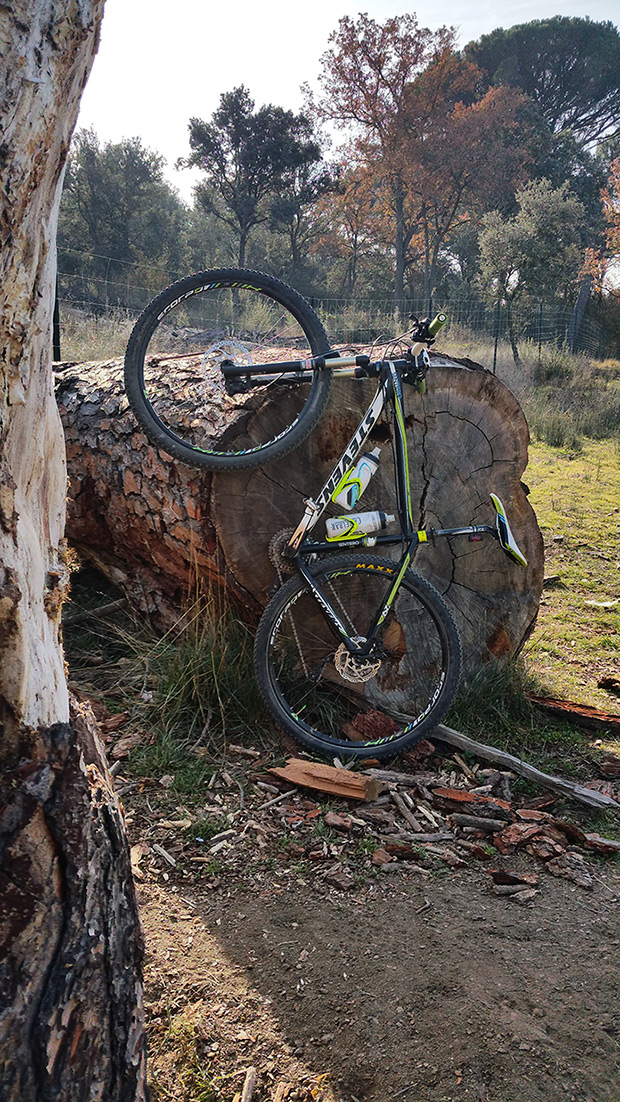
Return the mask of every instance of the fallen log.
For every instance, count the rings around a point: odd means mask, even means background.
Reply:
[[[588,705],[577,704],[573,702],[558,698],[542,697],[535,694],[527,694],[530,701],[540,709],[559,718],[564,719],[586,729],[604,730],[620,735],[620,714],[606,712]]]
[[[436,738],[473,754],[477,757],[499,765],[549,789],[570,797],[588,806],[611,811],[620,815],[620,803],[603,793],[552,775],[547,774],[519,758],[506,752],[479,742],[440,723],[434,733]]]
[[[120,360],[99,363],[60,365],[56,393],[65,432],[70,483],[67,534],[80,556],[102,570],[138,608],[148,613],[164,628],[178,620],[180,610],[206,585],[227,592],[250,619],[259,616],[276,577],[268,549],[275,532],[294,527],[302,515],[305,498],[319,491],[357,427],[374,391],[374,383],[336,381],[325,415],[308,440],[288,456],[261,469],[215,474],[190,470],[151,446],[136,425],[124,394]],[[452,608],[463,640],[465,677],[492,659],[517,654],[534,626],[543,580],[542,537],[520,480],[527,462],[528,428],[516,399],[496,377],[476,365],[435,356],[425,397],[407,387],[407,429],[415,526],[431,528],[493,523],[490,490],[504,500],[517,539],[529,561],[524,570],[507,558],[494,540],[470,543],[465,536],[427,542],[416,550],[414,567],[438,586]],[[364,508],[396,512],[389,426],[380,424],[373,431],[371,443],[382,448],[382,463],[364,496]],[[267,417],[277,397],[264,398]],[[176,359],[173,370],[182,378],[183,362]],[[235,432],[237,405],[230,431]]]

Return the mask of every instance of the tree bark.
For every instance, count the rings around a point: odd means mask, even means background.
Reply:
[[[141,967],[143,948],[138,926],[129,855],[121,806],[116,798],[92,713],[75,704],[68,722],[40,728],[30,742],[29,755],[6,770],[0,782],[2,853],[0,880],[0,928],[3,964],[0,968],[0,1074],[2,1102],[79,1102],[98,1098],[117,1102],[135,1102],[146,1098]]]
[[[104,757],[84,716],[71,720],[60,633],[61,606],[68,587],[68,559],[64,536],[66,481],[64,441],[53,393],[51,365],[51,325],[56,271],[55,238],[62,173],[82,91],[97,47],[104,0],[25,0],[0,6],[0,82],[5,93],[0,111],[0,333],[0,766],[2,773],[0,811],[0,1071],[3,1099],[130,1100],[145,1098],[139,930],[120,809],[112,793]]]
[[[515,365],[519,366],[521,362],[520,357],[517,338],[515,330],[515,325],[512,304],[508,301],[506,314],[509,339]]]
[[[193,472],[156,451],[138,431],[123,394],[121,363],[115,360],[105,364],[72,365],[60,374],[57,393],[67,437],[70,480],[68,535],[77,550],[119,584],[130,599],[166,627],[176,620],[184,603],[196,595],[196,579],[226,590],[254,618],[265,605],[276,577],[267,549],[275,532],[296,527],[307,497],[317,493],[353,434],[374,391],[374,383],[338,382],[320,424],[300,447],[281,460],[259,469],[218,475]],[[520,480],[527,461],[528,429],[515,397],[491,373],[435,355],[424,399],[408,388],[406,396],[407,430],[415,524],[421,527],[453,527],[494,522],[490,490],[502,499],[529,564],[525,571],[508,559],[492,539],[472,544],[464,537],[437,540],[418,547],[414,566],[442,591],[454,611],[463,640],[466,674],[471,676],[493,657],[518,654],[536,619],[543,574],[542,538]],[[382,465],[364,495],[362,508],[395,512],[394,479],[387,426],[378,426],[373,441],[382,445]],[[271,398],[265,404],[265,416],[275,416]],[[183,368],[175,359],[175,368],[182,377]]]

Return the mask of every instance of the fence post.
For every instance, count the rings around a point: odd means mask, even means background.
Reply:
[[[500,300],[498,299],[496,307],[495,332],[494,339],[493,371],[493,374],[496,374],[497,352],[498,347],[500,312]]]
[[[59,362],[61,358],[60,323],[59,298],[59,282],[57,273],[56,277],[52,329],[52,358],[53,362]]]
[[[543,302],[542,304],[542,300],[539,304],[539,314],[538,337],[538,363],[540,367],[541,361],[542,337]]]

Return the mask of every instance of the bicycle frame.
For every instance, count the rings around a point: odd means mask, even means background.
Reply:
[[[371,362],[367,355],[342,357],[335,351],[311,359],[248,366],[222,365],[223,377],[232,379],[250,375],[258,382],[280,381],[292,384],[311,381],[313,370],[331,369],[334,377],[362,378],[379,377],[378,389],[357,429],[316,499],[307,499],[305,511],[284,552],[302,575],[350,653],[367,654],[372,647],[374,637],[387,616],[418,545],[440,537],[466,535],[474,541],[490,534],[513,560],[524,566],[527,562],[514,539],[501,501],[494,494],[490,495],[496,511],[496,525],[473,525],[439,529],[414,529],[411,500],[403,398],[403,373],[417,369],[413,380],[424,379],[425,369],[429,362],[426,351],[427,340],[421,340],[409,347],[406,359]],[[331,500],[336,487],[355,461],[386,407],[393,411],[396,497],[400,531],[392,535],[368,536],[343,540],[312,541],[310,534]],[[360,644],[349,636],[344,625],[314,576],[307,560],[335,550],[362,546],[393,545],[398,543],[407,545],[397,566],[397,574],[381,608],[377,613],[367,639]],[[420,354],[425,358],[420,371]]]
[[[497,530],[489,525],[474,525],[442,529],[414,529],[404,413],[402,367],[412,365],[399,361],[387,361],[379,367],[380,382],[377,391],[359,425],[332,472],[315,499],[307,499],[305,512],[288,545],[286,552],[302,575],[350,653],[367,655],[379,629],[388,615],[418,545],[438,537],[465,535],[475,539],[487,534],[499,539]],[[335,488],[361,452],[367,439],[387,406],[393,412],[396,500],[400,529],[398,533],[382,536],[362,536],[358,539],[313,541],[308,537],[330,502]],[[354,641],[308,566],[308,557],[351,547],[400,544],[407,544],[400,560],[396,565],[397,573],[382,606],[377,612],[366,640],[361,643]],[[334,375],[360,378],[354,360],[349,364],[338,361]]]

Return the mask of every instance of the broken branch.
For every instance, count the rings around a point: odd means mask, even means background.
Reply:
[[[603,793],[552,775],[547,774],[519,758],[506,752],[479,742],[441,723],[436,729],[436,737],[449,744],[470,752],[479,757],[509,769],[529,780],[568,796],[588,806],[606,809],[620,815],[620,803]]]

